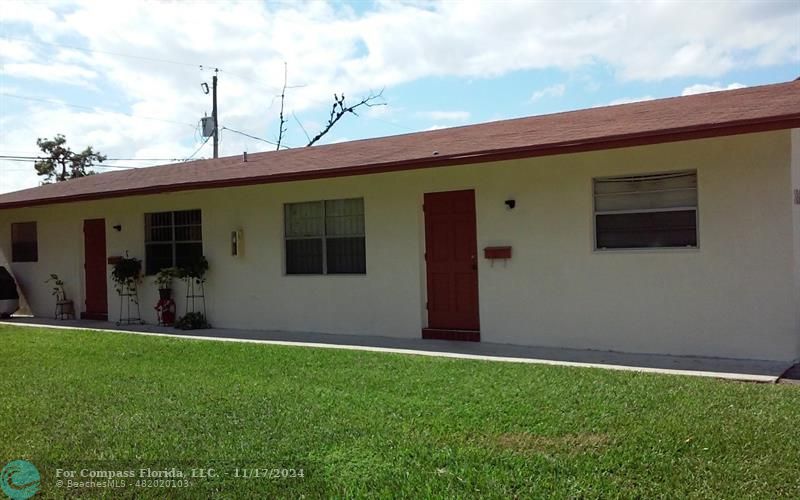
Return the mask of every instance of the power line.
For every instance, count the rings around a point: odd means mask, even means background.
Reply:
[[[150,61],[187,67],[198,67],[201,71],[207,68],[212,68],[216,71],[223,72],[242,79],[264,84],[273,89],[279,88],[269,83],[226,70],[220,68],[214,65],[189,63],[177,61],[96,49],[91,49],[63,44],[18,38],[2,35],[3,38],[28,44],[32,44],[57,47],[86,52]],[[114,110],[78,105],[57,100],[19,95],[0,91],[0,95],[17,99],[54,104],[97,112],[107,112],[120,114],[134,118],[164,122],[188,126],[196,130],[198,125],[160,118],[137,115]],[[115,158],[110,160],[135,161],[187,161],[193,158],[205,145],[210,138],[208,138],[188,157],[184,159],[172,158],[157,159],[131,158]],[[271,141],[227,127],[223,127],[219,129],[215,127],[215,133],[219,130],[225,130],[272,145],[277,146],[276,142]],[[369,117],[399,128],[409,129],[378,118]],[[305,84],[286,86],[287,89],[305,87]],[[281,144],[279,148],[292,149],[288,146]],[[13,161],[13,159],[0,156],[0,157]],[[137,168],[120,166],[119,168]]]
[[[80,51],[90,53],[94,53],[161,63],[177,65],[187,67],[199,68],[201,71],[207,68],[212,68],[244,80],[267,85],[272,90],[277,90],[280,88],[273,84],[265,81],[245,76],[236,72],[232,72],[228,70],[224,70],[215,65],[207,64],[193,63],[136,55],[128,54],[112,51],[107,51],[74,46],[70,45],[11,37],[3,35],[3,38],[28,44],[50,46]],[[305,83],[288,87],[286,88],[297,88],[306,87]],[[45,57],[51,59],[57,56],[53,54]]]
[[[182,161],[188,161],[192,159],[208,142],[209,140],[212,136],[208,136],[198,148],[189,156]]]
[[[18,95],[5,92],[0,92],[1,95],[17,99],[60,105],[79,109],[83,109],[96,112],[101,111],[120,114],[134,118],[146,120],[158,121],[163,122],[187,126],[193,128],[197,125],[160,118],[143,116],[114,110],[85,106],[63,102],[58,100]]]
[[[271,141],[255,136],[236,130],[223,126],[220,130],[226,130],[249,138],[267,143],[272,145],[277,146],[276,142]],[[287,149],[291,149],[290,147],[285,145],[281,145],[281,148]]]
[[[164,161],[183,162],[191,160],[206,144],[211,136],[208,137],[192,154],[185,158],[107,158],[107,160],[114,161]],[[5,161],[28,162],[34,163],[48,158],[43,157],[24,156],[0,155],[0,161]],[[91,167],[94,168],[122,168],[126,169],[143,168],[136,166],[110,165],[96,164]]]
[[[107,165],[97,164],[90,167],[91,168],[111,168],[128,169],[132,169],[141,168],[135,166],[113,165]],[[4,161],[27,162],[34,163],[40,160],[36,159],[32,159],[10,158],[0,158],[0,160]]]
[[[115,161],[182,161],[182,158],[106,158],[106,160]],[[37,160],[46,159],[45,157],[37,156],[4,155],[0,155],[0,159],[8,159]]]
[[[208,66],[213,67],[212,65],[196,64],[171,60],[155,58],[149,57],[102,50],[92,49],[55,43],[45,42],[33,40],[3,36],[3,38],[24,43],[58,47],[91,53],[95,53],[135,59],[143,60],[190,67],[197,67]]]
[[[229,71],[230,70],[224,70],[220,68],[215,68],[219,71],[238,78],[242,80],[246,80],[250,82],[259,84],[267,86],[270,91],[276,91],[280,90],[280,88],[271,83],[267,82],[266,80],[262,80],[242,75],[242,74]],[[286,87],[289,88],[301,88],[306,86],[306,84],[297,85]]]

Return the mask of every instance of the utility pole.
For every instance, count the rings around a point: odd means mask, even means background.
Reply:
[[[214,130],[213,131],[213,158],[218,158],[218,143],[219,135],[218,118],[217,95],[217,84],[218,76],[217,78],[218,69],[215,67],[215,73],[212,80],[212,113]]]

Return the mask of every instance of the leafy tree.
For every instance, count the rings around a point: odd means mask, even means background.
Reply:
[[[95,172],[88,169],[96,163],[101,163],[106,160],[106,156],[94,151],[91,145],[78,154],[72,151],[65,145],[66,139],[64,135],[59,134],[53,139],[41,138],[37,139],[37,145],[47,156],[35,162],[34,166],[39,176],[46,176],[44,183],[59,182],[94,174]]]

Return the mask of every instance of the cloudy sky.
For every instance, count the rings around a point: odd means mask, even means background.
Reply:
[[[57,2],[4,0],[0,14],[0,156],[37,156],[36,139],[64,133],[74,151],[91,145],[115,160],[106,163],[118,167],[145,166],[190,157],[210,157],[211,143],[203,144],[197,121],[211,110],[211,100],[201,89],[219,67],[220,126],[271,141],[276,139],[284,62],[288,68],[287,115],[289,119],[285,144],[296,148],[307,142],[302,126],[312,135],[326,122],[333,93],[344,93],[350,102],[383,88],[386,106],[367,109],[359,118],[347,116],[322,142],[335,142],[708,91],[786,81],[800,76],[800,1],[562,2],[500,1],[222,2],[67,1]],[[0,160],[0,193],[35,186],[39,181],[30,162]],[[270,144],[222,129],[220,147],[222,156],[275,149]]]

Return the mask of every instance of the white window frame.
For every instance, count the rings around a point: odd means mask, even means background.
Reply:
[[[590,192],[592,199],[592,251],[599,253],[630,252],[674,252],[695,251],[699,250],[701,244],[699,210],[701,199],[699,177],[697,169],[685,169],[681,170],[675,170],[651,172],[624,174],[605,176],[593,177],[590,186]],[[692,246],[633,247],[615,248],[597,247],[597,215],[647,213],[678,211],[693,210],[695,214],[696,245]],[[597,211],[595,187],[598,180],[619,179],[629,177],[662,175],[667,174],[682,174],[685,173],[693,173],[697,181],[696,188],[697,202],[695,206],[648,209],[617,210]],[[657,192],[672,191],[673,189],[659,190],[650,192]]]
[[[177,260],[177,245],[185,243],[200,243],[202,252],[203,243],[202,236],[202,224],[203,218],[201,209],[187,209],[183,210],[168,210],[157,212],[151,212],[145,213],[145,257],[147,254],[147,245],[170,245],[172,252],[172,263],[171,267],[175,267]],[[165,228],[170,227],[171,231],[171,241],[149,241],[150,235],[147,230],[153,228],[152,224],[148,225],[147,220],[148,216],[152,219],[152,215],[170,213],[170,226],[156,226]],[[176,240],[176,227],[187,227],[190,226],[200,226],[201,240]],[[200,212],[200,224],[180,224],[176,225],[175,220],[175,214],[178,212],[193,212],[195,211]],[[155,273],[147,274],[148,262],[144,262],[144,269],[145,275],[156,275],[161,270],[157,270]]]
[[[284,227],[283,236],[283,247],[284,261],[283,272],[284,276],[364,276],[367,274],[366,263],[366,254],[365,257],[364,273],[328,273],[327,243],[327,239],[350,238],[360,237],[364,239],[366,247],[366,205],[363,197],[348,197],[346,198],[332,198],[328,199],[288,202],[283,204],[283,223]],[[354,200],[359,198],[362,202],[363,211],[362,216],[364,220],[364,230],[359,234],[353,234],[345,236],[328,236],[326,220],[327,216],[326,210],[327,202],[349,200]],[[322,273],[289,273],[287,268],[288,266],[288,258],[286,244],[287,240],[316,240],[317,238],[322,240],[321,250],[322,254]],[[286,214],[287,208],[292,205],[306,204],[319,203],[322,207],[322,234],[318,236],[288,236]]]

